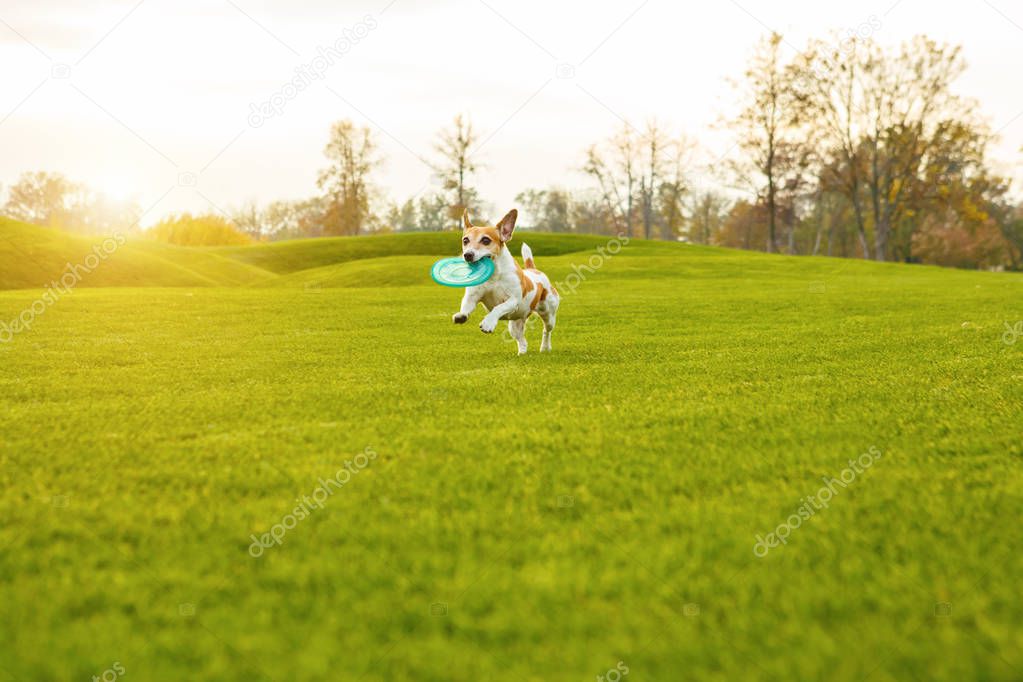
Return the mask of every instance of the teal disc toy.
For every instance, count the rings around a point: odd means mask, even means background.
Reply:
[[[436,262],[433,266],[430,273],[433,280],[439,284],[451,287],[467,287],[480,285],[488,280],[494,274],[495,266],[491,258],[484,258],[468,264],[463,258],[450,257]]]

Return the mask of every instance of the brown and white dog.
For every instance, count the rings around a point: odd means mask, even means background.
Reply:
[[[519,355],[524,354],[527,349],[525,330],[527,318],[534,313],[543,321],[543,334],[540,351],[551,351],[551,334],[555,326],[560,297],[547,276],[536,268],[530,248],[524,243],[521,250],[523,266],[519,266],[507,245],[512,237],[518,213],[514,208],[495,226],[482,225],[474,226],[470,221],[467,209],[463,214],[462,254],[465,260],[472,263],[483,258],[492,258],[495,266],[494,274],[483,284],[466,288],[459,312],[453,316],[453,323],[464,324],[481,301],[488,311],[479,326],[484,333],[492,333],[501,319],[508,320],[509,333],[517,342]]]

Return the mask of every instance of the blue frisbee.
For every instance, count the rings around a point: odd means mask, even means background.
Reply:
[[[439,284],[451,287],[467,287],[480,285],[488,280],[494,274],[495,266],[491,258],[484,258],[468,264],[463,258],[452,257],[439,260],[433,265],[430,273],[433,280]]]

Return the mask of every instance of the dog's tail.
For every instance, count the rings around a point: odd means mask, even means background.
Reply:
[[[523,262],[524,268],[536,268],[535,263],[532,252],[530,248],[527,244],[523,244],[521,251]]]

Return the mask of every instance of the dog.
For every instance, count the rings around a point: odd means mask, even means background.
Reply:
[[[519,356],[527,352],[527,342],[525,336],[526,320],[534,313],[543,321],[543,335],[539,352],[552,351],[551,335],[555,327],[560,300],[559,294],[546,275],[536,268],[533,255],[528,245],[523,244],[521,254],[523,262],[521,267],[507,247],[513,236],[518,210],[510,210],[496,226],[471,224],[467,208],[463,213],[462,255],[466,262],[472,263],[484,258],[491,258],[496,266],[493,275],[483,284],[466,288],[459,312],[452,317],[454,324],[464,324],[480,302],[488,311],[478,327],[485,333],[492,333],[501,319],[508,320],[509,333],[517,343]]]

